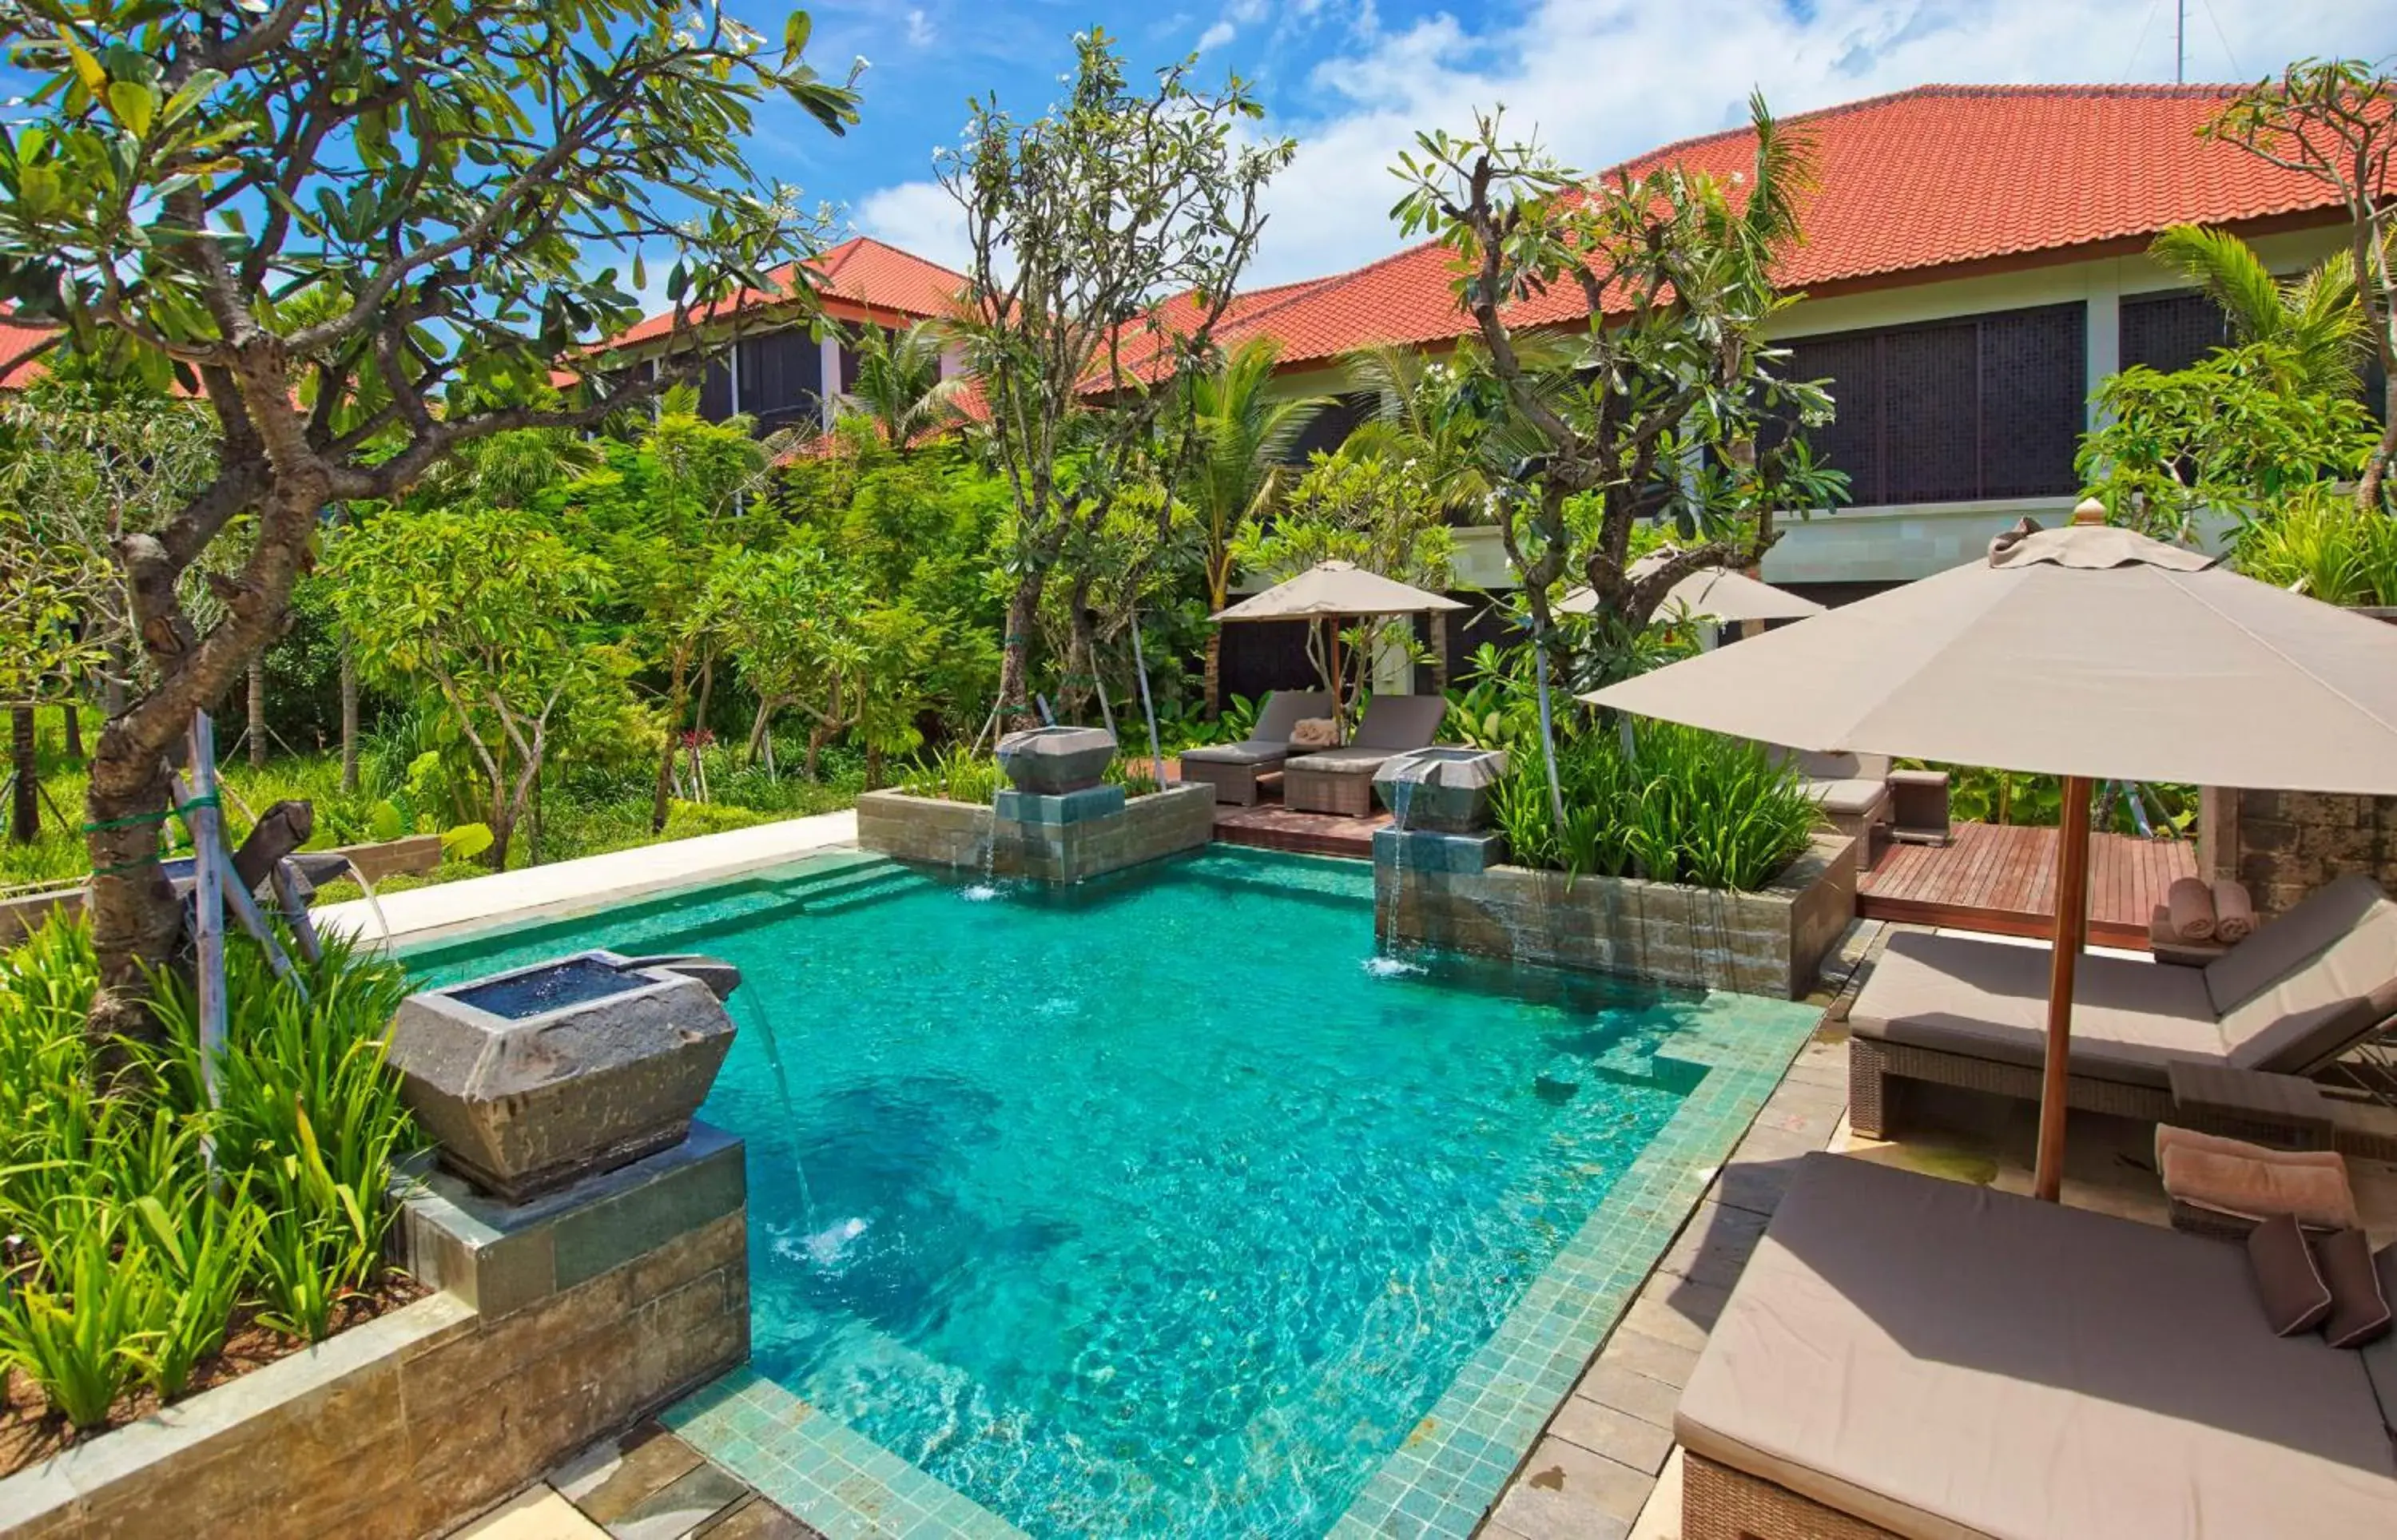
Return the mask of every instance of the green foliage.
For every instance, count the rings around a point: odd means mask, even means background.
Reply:
[[[757,812],[743,806],[719,803],[702,804],[676,799],[671,803],[669,816],[663,837],[669,841],[735,830],[769,821],[772,815]]]
[[[1950,813],[1957,820],[1996,825],[2055,827],[2060,819],[2062,783],[2056,777],[1975,767],[1930,764],[1903,760],[1902,767],[1941,769],[1950,777]],[[2191,837],[2199,807],[2197,788],[2178,783],[2139,783],[2136,803],[2113,782],[2101,790],[2093,827],[2127,836]]]
[[[2356,302],[2355,272],[2348,254],[2341,252],[2324,259],[2298,279],[2285,283],[2275,276],[2254,248],[2230,232],[2183,224],[2167,228],[2149,246],[2150,255],[2195,283],[2223,309],[2239,343],[2276,343],[2288,358],[2293,378],[2311,392],[2333,395],[2352,394],[2358,387],[2366,344],[2363,312]]]
[[[2363,511],[2329,483],[2316,483],[2293,489],[2276,507],[2250,522],[2238,533],[2232,557],[2239,569],[2258,580],[2299,591],[2325,603],[2347,605],[2397,606],[2397,518]]]
[[[2088,494],[2103,500],[2114,520],[2167,539],[2193,538],[2202,516],[2216,511],[2243,523],[2269,518],[2283,500],[2320,482],[2350,478],[2360,471],[2379,434],[2352,387],[2325,391],[2310,381],[2304,357],[2276,339],[2218,350],[2189,368],[2167,374],[2138,365],[2109,378],[2096,394],[2104,423],[2084,437],[2075,461]]]
[[[1560,829],[1550,809],[1544,769],[1536,754],[1515,753],[1493,794],[1493,819],[1516,863],[1579,874],[1630,875],[1713,888],[1751,890],[1763,886],[1806,846],[1818,812],[1794,766],[1775,763],[1760,745],[1666,723],[1644,721],[1636,724],[1628,755],[1612,732],[1590,731],[1560,746],[1558,767],[1567,812]]]
[[[947,750],[914,768],[902,781],[902,788],[907,794],[984,805],[988,805],[1007,782],[995,758],[959,747]]]
[[[944,378],[944,355],[951,340],[946,324],[927,319],[894,333],[868,325],[858,332],[856,378],[851,391],[840,398],[841,409],[872,424],[881,442],[904,458],[921,440],[963,421],[957,404],[965,381],[962,377]]]
[[[20,1367],[70,1421],[89,1427],[137,1380],[166,1400],[181,1393],[243,1309],[275,1328],[315,1340],[329,1332],[341,1304],[381,1275],[385,1237],[399,1212],[390,1194],[397,1161],[417,1140],[382,1059],[383,1033],[408,982],[399,966],[332,938],[321,963],[301,963],[300,983],[276,979],[260,949],[239,938],[227,948],[228,1042],[216,1067],[218,1103],[211,1109],[203,1087],[191,989],[180,979],[161,979],[157,1005],[167,1031],[163,1046],[126,1045],[129,1066],[102,1095],[83,1022],[99,977],[87,926],[54,920],[0,959],[0,1230],[24,1239],[0,1246],[0,1368]]]

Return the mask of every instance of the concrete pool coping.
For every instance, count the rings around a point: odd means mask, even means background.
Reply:
[[[386,939],[414,947],[594,913],[623,901],[718,882],[784,865],[820,852],[853,846],[857,824],[853,809],[768,823],[716,834],[659,843],[568,861],[400,891],[379,898],[387,936],[381,932],[374,908],[363,897],[312,910],[314,923],[368,939]]]
[[[1654,1044],[1653,1057],[1704,1069],[1703,1077],[1399,1446],[1389,1454],[1329,1533],[1334,1535],[1470,1535],[1488,1520],[1606,1342],[1822,1019],[1822,1005],[1716,992],[1685,994],[1697,1010]],[[833,1540],[904,1534],[1013,1535],[1022,1533],[989,1510],[745,1366],[666,1410],[662,1420],[707,1457]],[[670,876],[521,907],[459,906],[472,916],[393,926],[408,949],[575,917],[628,898],[705,885],[841,850],[846,842],[785,843],[818,832],[791,830],[768,854],[753,846],[735,859],[675,863]]]

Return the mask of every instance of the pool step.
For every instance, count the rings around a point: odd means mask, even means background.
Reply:
[[[895,862],[875,870],[845,874],[841,880],[818,884],[798,896],[798,908],[806,914],[816,915],[840,913],[910,891],[921,884],[922,879]]]

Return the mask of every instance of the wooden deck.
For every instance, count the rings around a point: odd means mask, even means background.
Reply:
[[[1261,802],[1250,807],[1219,803],[1214,810],[1213,839],[1225,843],[1304,854],[1371,859],[1373,833],[1391,821],[1388,813],[1377,811],[1366,818],[1292,810],[1280,804],[1279,775],[1260,777]]]
[[[2028,936],[2052,935],[2056,830],[1959,823],[1952,843],[1945,846],[1894,844],[1885,848],[1873,870],[1860,876],[1857,910],[1862,917]],[[2099,832],[2091,837],[2091,944],[2146,949],[2151,912],[2176,879],[2195,874],[2194,845],[2187,841],[2154,841]]]

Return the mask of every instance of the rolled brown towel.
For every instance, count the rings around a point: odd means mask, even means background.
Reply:
[[[2235,882],[2226,880],[2214,883],[2211,892],[2215,919],[2214,936],[2216,940],[2226,944],[2236,943],[2254,932],[2256,922],[2251,900],[2243,886]]]
[[[2214,892],[2205,882],[2194,877],[2184,877],[2175,881],[2168,889],[2166,902],[2173,933],[2184,941],[2201,942],[2215,938],[2216,920]]]

